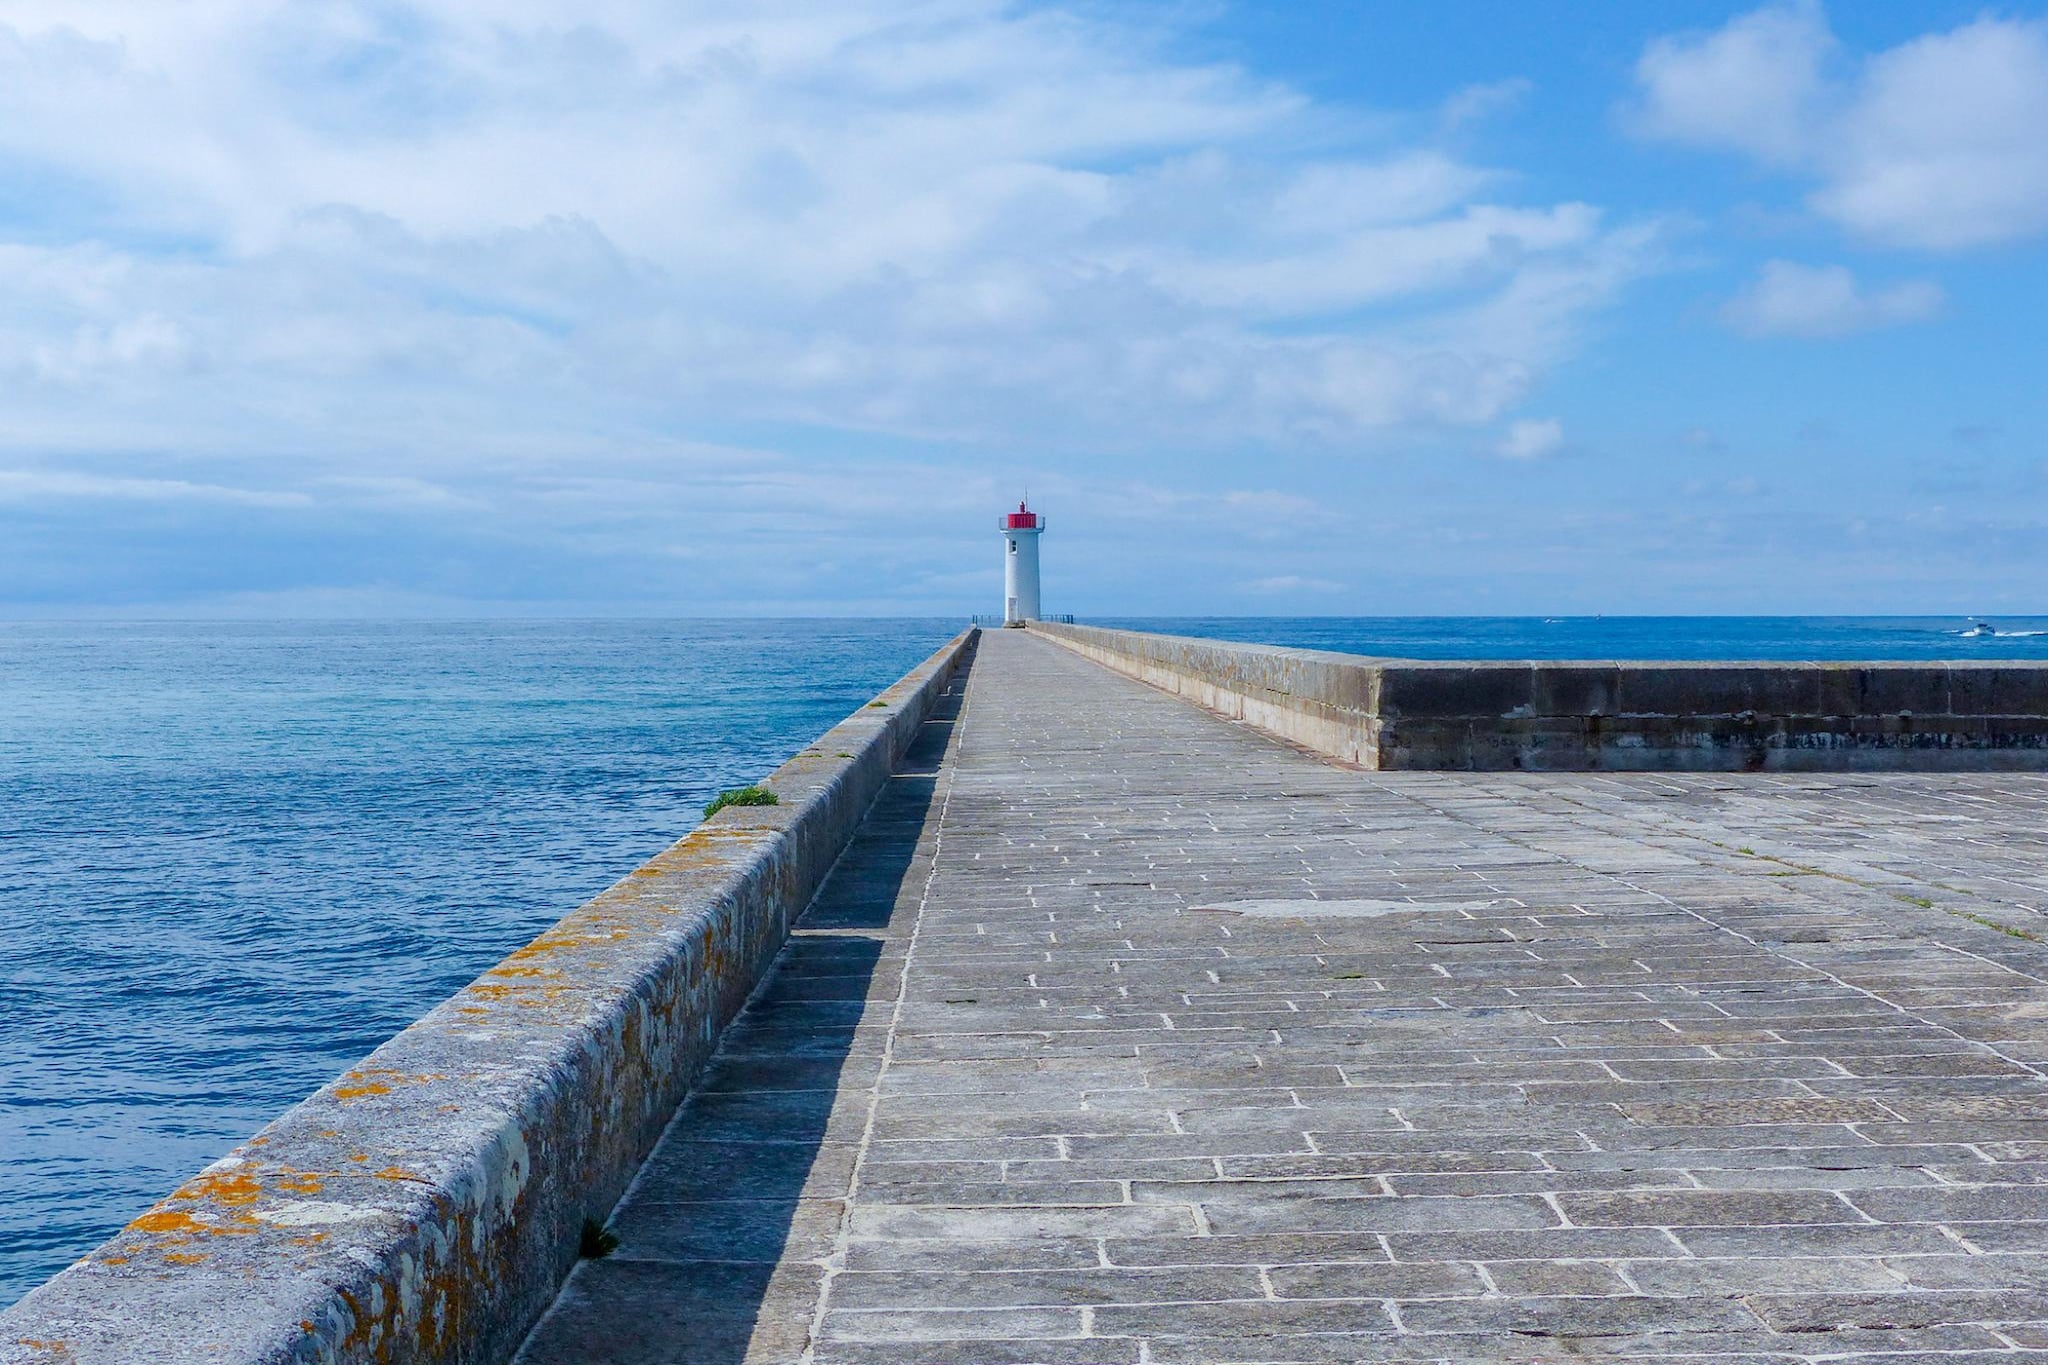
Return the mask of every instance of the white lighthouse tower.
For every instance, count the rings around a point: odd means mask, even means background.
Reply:
[[[1005,515],[1000,526],[1005,543],[1005,626],[1040,619],[1041,609],[1038,541],[1045,527],[1044,519],[1020,501],[1017,511]]]

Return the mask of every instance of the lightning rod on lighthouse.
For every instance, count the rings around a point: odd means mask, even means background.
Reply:
[[[1041,613],[1038,539],[1045,528],[1044,518],[1028,509],[1023,500],[1016,511],[1005,515],[1000,527],[1005,543],[1005,626],[1013,626],[1039,619]]]

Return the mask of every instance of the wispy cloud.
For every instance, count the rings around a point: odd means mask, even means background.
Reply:
[[[1557,452],[1564,444],[1565,434],[1562,422],[1556,419],[1525,419],[1511,423],[1495,447],[1497,453],[1506,458],[1520,460],[1534,460]]]
[[[1841,266],[1807,266],[1781,259],[1765,263],[1758,278],[1721,308],[1721,316],[1727,324],[1750,335],[1769,336],[1833,337],[1924,320],[1937,315],[1945,303],[1945,293],[1933,282],[1916,280],[1873,289],[1862,288],[1848,269]]]
[[[1440,108],[1440,118],[1446,130],[1456,130],[1468,124],[1492,117],[1518,106],[1528,98],[1535,87],[1529,79],[1519,77],[1466,86],[1452,95]]]
[[[97,500],[155,503],[200,502],[264,508],[311,508],[315,500],[303,492],[239,488],[184,480],[109,476],[58,471],[0,469],[0,501]]]
[[[1244,586],[1245,590],[1256,595],[1269,596],[1300,594],[1325,594],[1343,591],[1344,585],[1336,581],[1318,577],[1289,574],[1263,577],[1249,581]]]

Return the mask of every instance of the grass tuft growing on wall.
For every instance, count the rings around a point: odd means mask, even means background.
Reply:
[[[774,792],[757,785],[721,791],[704,809],[704,818],[708,819],[717,812],[729,806],[774,806],[780,804],[779,798]]]

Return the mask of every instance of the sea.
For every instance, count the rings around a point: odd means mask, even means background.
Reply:
[[[1590,617],[1321,617],[1083,618],[1086,624],[1394,658],[1438,659],[1627,660],[1698,660],[2001,659],[2048,659],[2048,617]]]
[[[700,621],[0,623],[0,1306],[13,1301],[540,930],[688,830],[716,791],[760,778],[957,632],[959,620]],[[1094,624],[1395,657],[1769,659],[2048,658],[2048,619],[1994,618],[1980,634],[1966,618],[1087,618]]]
[[[426,623],[0,624],[0,1306],[12,1302],[549,924],[688,831],[716,791],[757,780],[917,664],[962,626],[953,620]]]

